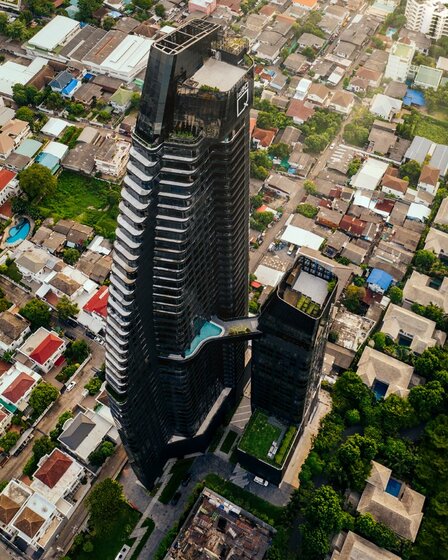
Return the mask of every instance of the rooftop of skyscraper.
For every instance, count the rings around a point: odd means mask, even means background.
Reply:
[[[282,286],[280,296],[288,303],[302,312],[315,318],[319,317],[328,299],[331,295],[337,283],[337,277],[330,271],[317,262],[302,256],[297,261],[284,282],[284,286]]]
[[[189,80],[189,82],[202,90],[206,90],[208,88],[222,92],[226,92],[233,88],[242,78],[246,73],[246,69],[213,58],[209,58],[204,63]]]

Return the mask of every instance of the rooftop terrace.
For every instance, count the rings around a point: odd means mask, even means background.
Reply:
[[[189,81],[195,82],[199,88],[215,88],[221,92],[226,92],[233,88],[242,78],[246,72],[244,68],[226,63],[209,57],[205,62],[190,79]]]
[[[239,445],[239,449],[253,456],[277,467],[281,466],[286,458],[289,450],[293,442],[297,429],[294,425],[289,427],[273,417],[269,416],[260,410],[256,410],[251,417]]]
[[[298,309],[302,312],[313,317],[319,317],[322,309],[333,290],[336,284],[336,278],[331,271],[325,268],[315,261],[304,256],[299,258],[295,266],[288,275],[283,292],[281,296],[287,303]]]

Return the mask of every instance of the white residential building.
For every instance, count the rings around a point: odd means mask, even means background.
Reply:
[[[51,370],[61,357],[66,347],[65,341],[61,338],[53,331],[49,331],[41,326],[37,331],[30,336],[21,347],[19,351],[22,355],[29,359],[32,363],[46,373]]]
[[[388,62],[386,68],[384,77],[401,82],[405,82],[408,76],[416,48],[414,43],[407,44],[399,42],[393,43],[393,45],[389,54]]]
[[[28,399],[33,389],[41,379],[40,375],[20,362],[15,362],[0,378],[0,399],[8,406],[8,410],[18,410],[24,412],[28,405]]]
[[[122,176],[124,174],[129,157],[129,153],[131,145],[127,141],[111,139],[106,139],[106,140],[98,151],[95,156],[95,163],[97,170],[107,176],[118,177]],[[141,172],[137,170],[139,175]]]
[[[408,0],[405,9],[405,14],[407,22],[406,27],[411,30],[423,33],[429,37],[436,40],[444,36],[448,36],[448,4],[446,1],[434,0]]]

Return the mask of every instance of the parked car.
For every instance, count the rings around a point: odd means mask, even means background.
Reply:
[[[75,382],[77,381],[73,381],[71,382],[67,385],[66,392],[71,392],[69,391],[73,390],[77,383]]]
[[[65,336],[69,339],[73,341],[76,340],[76,336],[71,333],[72,332],[66,331],[65,334]]]
[[[94,340],[95,340],[95,336],[92,332],[88,331],[86,331],[86,335],[89,339]]]
[[[268,486],[269,482],[261,477],[255,476],[253,481],[260,485],[265,486],[265,487]]]

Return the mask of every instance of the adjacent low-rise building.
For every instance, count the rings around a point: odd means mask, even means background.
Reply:
[[[377,399],[386,398],[393,393],[403,398],[408,395],[414,368],[411,366],[394,358],[367,346],[364,350],[358,363],[357,373],[365,384],[373,391]]]
[[[28,338],[20,348],[19,351],[22,355],[29,359],[33,364],[46,373],[47,373],[57,364],[66,348],[66,342],[53,331],[49,331],[42,326]]]
[[[392,470],[372,460],[372,470],[366,482],[366,486],[357,507],[359,513],[370,513],[376,521],[383,523],[401,537],[414,542],[417,536],[423,516],[422,508],[426,497],[411,489],[407,484],[392,477]]]
[[[381,330],[398,344],[408,347],[417,354],[422,354],[426,348],[432,347],[436,345],[443,345],[446,339],[446,334],[437,330],[435,322],[416,314],[409,310],[394,304],[390,304],[387,310],[382,323]]]
[[[63,430],[58,439],[61,444],[71,455],[75,455],[82,463],[89,464],[89,456],[106,438],[116,444],[119,439],[118,433],[109,410],[107,407],[102,407],[98,413],[88,409],[80,412],[72,419],[67,420],[63,427]]]
[[[401,560],[398,556],[383,548],[381,548],[364,538],[350,531],[347,533],[342,533],[338,535],[334,550],[330,560]]]
[[[40,375],[25,365],[17,361],[13,364],[7,370],[3,372],[0,378],[0,403],[9,411],[13,413],[17,411],[23,412],[27,409],[29,397],[33,389],[41,379]]]
[[[411,276],[406,283],[403,292],[404,301],[409,304],[416,303],[426,306],[430,304],[438,305],[445,313],[448,313],[448,277],[441,278],[437,277],[433,278],[414,270]]]
[[[26,337],[30,332],[30,323],[20,315],[7,311],[0,314],[0,351],[3,355],[6,352],[10,352],[14,350],[22,344]]]
[[[124,174],[129,157],[130,148],[131,146],[129,142],[121,140],[110,139],[106,139],[96,153],[94,157],[95,164],[97,171],[107,176],[116,177],[120,177]]]
[[[446,233],[431,227],[426,238],[425,246],[425,250],[433,251],[437,256],[441,260],[446,264],[448,261],[448,233]]]

